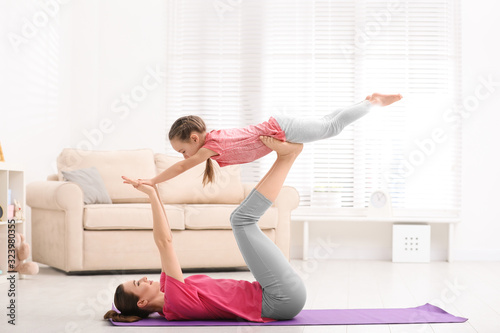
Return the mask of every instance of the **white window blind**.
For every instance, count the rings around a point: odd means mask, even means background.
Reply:
[[[258,123],[279,112],[304,117],[320,117],[336,109],[358,102],[373,92],[401,93],[405,99],[387,108],[375,108],[366,116],[346,128],[335,138],[305,145],[287,180],[287,184],[296,187],[301,195],[301,205],[334,208],[340,211],[360,211],[367,207],[369,196],[374,189],[384,189],[390,193],[395,213],[407,214],[414,210],[428,214],[456,215],[460,206],[460,123],[443,124],[443,114],[460,102],[460,58],[459,3],[451,0],[421,1],[351,1],[304,0],[296,1],[275,0],[235,1],[185,1],[169,0],[169,10],[167,132],[174,120],[182,115],[195,114],[202,116],[210,129],[241,127]],[[273,154],[242,167],[244,181],[259,181],[275,159]]]

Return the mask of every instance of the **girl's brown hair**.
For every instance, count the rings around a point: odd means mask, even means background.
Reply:
[[[206,126],[204,121],[200,117],[193,115],[189,115],[177,119],[172,125],[168,136],[169,140],[175,139],[186,142],[189,141],[192,132],[196,132],[200,133],[206,132]],[[203,186],[214,181],[214,168],[210,157],[206,162],[205,172],[203,178]]]
[[[133,293],[129,293],[125,292],[123,284],[120,284],[117,288],[115,292],[114,299],[114,303],[116,307],[121,313],[119,313],[113,310],[109,310],[104,316],[104,319],[111,319],[116,322],[134,322],[148,317],[152,312],[147,311],[142,309],[137,306],[137,302],[139,301],[139,297]]]

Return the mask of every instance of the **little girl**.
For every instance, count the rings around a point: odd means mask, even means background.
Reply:
[[[295,143],[306,143],[332,137],[339,134],[345,127],[366,114],[373,105],[386,106],[398,101],[403,97],[399,94],[387,95],[375,93],[366,97],[364,101],[343,109],[339,109],[319,119],[304,119],[281,115],[274,117],[263,123],[242,128],[218,130],[213,130],[207,133],[204,121],[199,116],[187,116],[177,119],[172,126],[169,133],[169,139],[173,148],[184,156],[185,160],[178,162],[151,179],[139,181],[146,184],[154,185],[168,180],[205,161],[206,165],[203,181],[204,185],[213,181],[214,175],[211,159],[216,160],[221,167],[236,164],[242,164],[254,161],[273,151],[261,142],[260,136],[269,136],[284,141]]]

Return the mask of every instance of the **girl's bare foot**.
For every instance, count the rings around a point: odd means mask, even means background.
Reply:
[[[282,157],[287,155],[291,155],[295,156],[299,155],[303,148],[303,144],[297,143],[284,142],[269,136],[260,136],[260,140],[269,148],[275,151],[278,155]]]
[[[381,106],[386,106],[398,101],[402,99],[402,95],[400,94],[387,94],[373,93],[373,94],[366,97],[366,101],[367,99],[371,104]]]

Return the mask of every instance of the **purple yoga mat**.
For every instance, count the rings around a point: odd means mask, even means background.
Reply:
[[[184,321],[169,321],[157,314],[146,319],[131,323],[115,322],[110,320],[112,324],[122,326],[254,326],[258,325],[275,326],[295,326],[318,325],[348,325],[371,324],[408,324],[431,323],[459,323],[467,321],[467,318],[457,317],[450,314],[440,308],[427,303],[422,306],[411,308],[375,309],[332,309],[302,310],[296,317],[291,320],[277,321],[266,323],[262,323],[250,322],[242,320],[206,320]],[[113,304],[112,309],[117,311]]]

